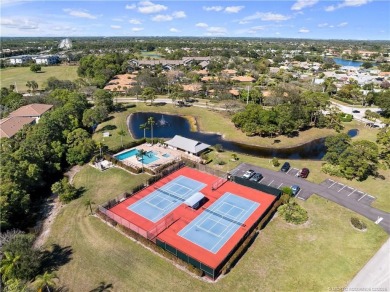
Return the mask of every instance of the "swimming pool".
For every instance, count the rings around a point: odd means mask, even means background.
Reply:
[[[144,164],[149,164],[160,159],[153,151],[149,151],[145,153],[142,158]],[[136,149],[132,149],[115,156],[114,157],[119,160],[121,161],[125,159],[129,158],[138,154],[140,150]]]
[[[132,149],[130,150],[129,150],[118,155],[114,155],[115,158],[119,160],[123,160],[136,155],[140,152],[139,151],[138,149]]]

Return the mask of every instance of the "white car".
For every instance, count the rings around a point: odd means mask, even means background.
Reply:
[[[248,170],[244,173],[243,178],[248,179],[252,177],[255,173],[255,171],[253,170]]]

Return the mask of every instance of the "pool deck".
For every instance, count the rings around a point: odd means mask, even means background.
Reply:
[[[148,152],[152,151],[159,158],[157,161],[147,164],[143,164],[144,168],[149,168],[153,170],[154,169],[163,165],[179,159],[181,156],[178,151],[166,148],[160,144],[156,144],[152,145],[148,143],[146,143],[130,149],[124,150],[127,151],[135,148],[138,149],[142,149]],[[142,168],[142,163],[138,160],[136,156],[132,156],[121,161],[127,165],[138,168]],[[163,154],[169,154],[169,157],[164,157]]]

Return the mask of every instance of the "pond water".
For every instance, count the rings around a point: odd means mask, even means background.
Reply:
[[[293,159],[306,159],[319,160],[325,155],[326,149],[323,138],[296,147],[280,149],[268,148],[249,145],[226,140],[222,139],[222,135],[197,132],[191,132],[189,122],[184,118],[179,116],[154,113],[149,113],[139,112],[131,115],[129,122],[129,128],[134,138],[139,139],[144,137],[144,131],[140,127],[140,125],[146,123],[149,117],[153,117],[156,123],[156,124],[153,128],[153,137],[160,138],[171,138],[176,135],[180,135],[192,139],[197,140],[212,145],[221,144],[225,150],[261,157],[271,158],[273,157]],[[146,131],[146,137],[150,137],[150,129]]]
[[[351,129],[346,133],[352,138],[358,135],[359,131],[358,129]]]
[[[336,64],[343,66],[347,66],[360,67],[363,63],[363,62],[348,60],[340,58],[333,58],[333,60],[334,60]]]

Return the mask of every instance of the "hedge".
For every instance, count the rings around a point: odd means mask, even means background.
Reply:
[[[122,151],[126,149],[132,148],[140,145],[146,143],[146,139],[141,139],[137,140],[123,144],[123,148],[122,145],[115,147],[113,147],[109,148],[110,151],[114,153],[116,153]]]
[[[360,230],[364,230],[368,227],[367,226],[363,221],[356,217],[351,217],[351,224],[356,228]]]

